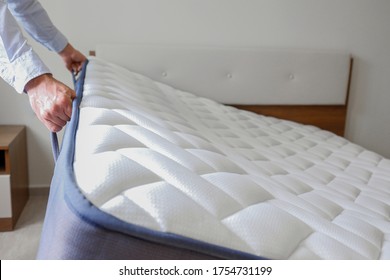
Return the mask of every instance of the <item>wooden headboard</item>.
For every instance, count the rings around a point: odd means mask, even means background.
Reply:
[[[277,49],[247,48],[196,47],[184,46],[100,44],[93,53],[98,57],[122,66],[179,89],[212,99],[222,103],[265,115],[277,117],[315,126],[331,131],[339,135],[344,135],[350,81],[352,66],[352,58],[348,53],[335,51],[320,51]]]

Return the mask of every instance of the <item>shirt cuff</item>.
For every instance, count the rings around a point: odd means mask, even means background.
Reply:
[[[57,53],[61,52],[65,48],[68,43],[68,41],[66,37],[59,31],[58,31],[55,37],[50,41],[44,44],[50,49],[48,50],[54,51]]]
[[[22,93],[24,90],[26,84],[32,79],[44,74],[50,73],[49,69],[32,49],[23,54],[15,60],[12,64],[14,71],[14,79],[13,86],[18,93]]]

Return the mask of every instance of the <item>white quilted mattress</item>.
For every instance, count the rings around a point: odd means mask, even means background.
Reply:
[[[88,200],[103,211],[128,223],[165,233],[171,233],[208,243],[271,259],[390,259],[390,160],[326,131],[310,126],[263,116],[229,107],[170,87],[100,60],[91,58],[88,66],[77,134],[74,170],[79,188]]]

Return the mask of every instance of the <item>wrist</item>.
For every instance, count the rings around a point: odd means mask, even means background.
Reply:
[[[67,44],[63,50],[58,53],[61,57],[68,57],[73,51],[74,50],[72,45],[69,43],[67,43]]]
[[[46,73],[35,77],[27,82],[24,88],[24,91],[27,93],[41,84],[48,80],[52,78],[52,74],[50,73]]]

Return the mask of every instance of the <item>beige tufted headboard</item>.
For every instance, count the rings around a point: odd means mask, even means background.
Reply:
[[[350,55],[344,52],[279,49],[203,47],[154,45],[139,45],[101,44],[96,47],[96,56],[180,89],[213,99],[219,102],[264,114],[315,125],[343,136],[344,130],[352,61]]]

